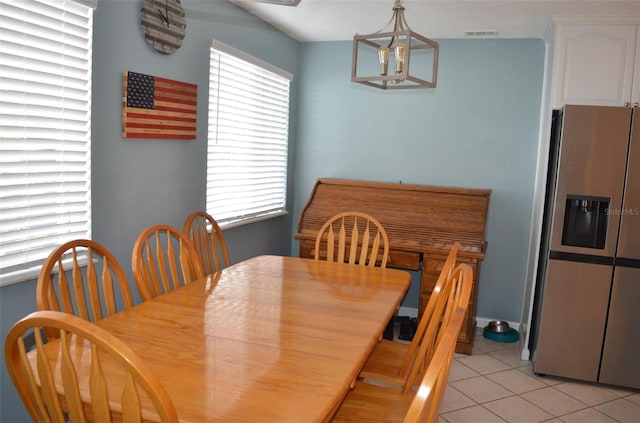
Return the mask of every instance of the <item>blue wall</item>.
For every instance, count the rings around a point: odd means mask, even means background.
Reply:
[[[258,254],[297,254],[297,243],[290,244],[301,211],[318,176],[492,189],[487,256],[482,265],[477,315],[519,321],[528,242],[545,44],[540,40],[441,40],[438,89],[422,91],[384,92],[350,83],[351,42],[299,44],[224,0],[182,0],[187,12],[188,31],[182,48],[172,56],[159,55],[144,42],[139,24],[141,1],[101,0],[95,13],[93,62],[92,188],[93,238],[113,251],[125,269],[130,269],[130,253],[136,234],[154,223],[168,223],[178,227],[192,210],[204,208],[209,42],[213,37],[294,73],[290,145],[289,216],[224,231],[233,263]],[[198,132],[196,141],[122,139],[121,134],[122,71],[129,70],[198,84]],[[0,288],[0,335],[3,340],[12,324],[35,309],[35,281]],[[15,423],[29,421],[2,364],[0,387],[0,421]],[[410,294],[404,305],[416,306],[417,294]]]
[[[135,237],[145,228],[156,223],[167,223],[181,228],[188,213],[205,207],[207,113],[209,42],[214,38],[269,62],[293,74],[297,73],[299,43],[224,0],[181,0],[187,12],[187,34],[182,47],[173,55],[165,56],[158,53],[145,43],[140,25],[141,0],[100,0],[94,19],[92,117],[92,194],[93,238],[111,250],[126,270],[130,269],[130,256]],[[197,139],[193,141],[125,139],[121,136],[122,73],[127,70],[198,84]],[[292,219],[291,215],[224,231],[233,263],[260,254],[288,255],[290,251]],[[12,324],[35,309],[35,281],[0,288],[0,336],[3,341]],[[14,389],[0,354],[2,363],[0,373],[0,421],[10,423],[28,422],[29,418]],[[291,126],[295,129],[296,113],[297,79],[292,84],[292,107]],[[292,161],[295,144],[294,129],[291,129]],[[133,292],[137,295],[131,278]],[[288,186],[293,187],[292,178]]]
[[[440,40],[438,87],[432,90],[384,91],[352,83],[350,77],[352,42],[303,43],[300,60],[300,89],[294,196],[296,222],[317,178],[324,177],[488,189],[492,190],[488,228],[488,247],[486,257],[481,266],[477,311],[477,316],[519,321],[525,279],[538,134],[538,121],[541,99],[544,58],[543,40],[523,39],[493,39],[489,40]],[[403,305],[417,307],[417,277]]]

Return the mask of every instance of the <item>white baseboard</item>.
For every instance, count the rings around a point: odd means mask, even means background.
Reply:
[[[524,344],[526,329],[527,331],[527,326],[518,322],[506,321],[512,329],[516,329],[519,333],[519,339],[521,354],[521,359],[526,361],[530,359],[530,352]],[[407,307],[401,306],[396,314],[396,315],[400,316],[417,317],[418,312],[418,308]],[[491,321],[500,319],[481,317],[476,316],[476,327],[482,329],[488,325]]]
[[[396,315],[402,316],[417,317],[418,313],[418,309],[417,308],[401,306],[398,311]],[[483,328],[488,325],[488,323],[494,320],[499,320],[499,319],[480,317],[476,316],[476,324],[478,328]],[[520,322],[515,322],[507,321],[510,327],[517,330],[520,330]]]
[[[407,307],[401,306],[396,314],[396,315],[400,316],[404,316],[413,317],[417,318],[418,314],[418,310],[417,308]]]

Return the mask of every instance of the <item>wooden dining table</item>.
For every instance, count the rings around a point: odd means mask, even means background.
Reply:
[[[265,255],[246,260],[207,277],[101,320],[96,323],[128,344],[158,376],[174,403],[181,422],[317,422],[328,421],[350,387],[406,293],[410,283],[410,275],[406,271],[331,263],[309,259]]]

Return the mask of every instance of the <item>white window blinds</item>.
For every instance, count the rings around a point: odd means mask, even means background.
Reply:
[[[93,8],[73,1],[0,0],[0,284],[5,284],[31,277],[55,246],[73,238],[90,238],[90,163],[91,69]]]
[[[286,202],[290,82],[292,78],[290,74],[276,67],[216,41],[212,41],[210,53],[207,180],[206,209],[223,227],[250,220],[259,219],[285,213]]]

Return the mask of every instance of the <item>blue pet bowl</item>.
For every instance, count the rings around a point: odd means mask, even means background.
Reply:
[[[518,332],[514,329],[510,328],[507,322],[503,321],[492,321],[484,328],[483,332],[483,336],[486,338],[497,342],[510,343],[518,341],[519,337]]]

